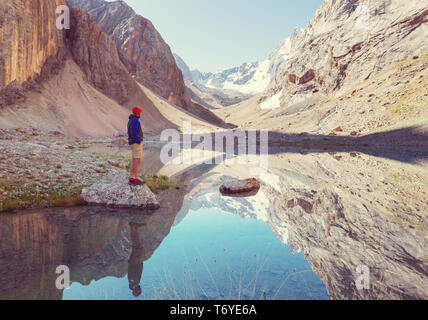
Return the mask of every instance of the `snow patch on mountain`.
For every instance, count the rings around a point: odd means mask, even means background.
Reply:
[[[256,94],[263,91],[270,84],[271,78],[270,73],[269,75],[270,62],[268,60],[261,62],[249,63],[245,63],[239,67],[220,71],[214,74],[206,81],[205,86],[218,89],[234,90],[248,94]]]
[[[280,92],[271,97],[260,104],[260,108],[264,110],[271,110],[279,108],[281,104],[281,102],[280,100],[282,95],[282,91],[280,91]]]

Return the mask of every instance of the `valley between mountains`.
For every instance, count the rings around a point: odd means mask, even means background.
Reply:
[[[29,228],[36,228],[36,222],[15,214],[21,210],[85,205],[81,191],[106,176],[123,173],[131,168],[126,123],[133,107],[137,105],[143,109],[142,122],[145,139],[142,177],[161,202],[160,217],[154,218],[162,234],[153,233],[151,256],[166,236],[192,211],[209,208],[265,222],[281,242],[288,245],[293,254],[302,252],[332,299],[428,299],[428,7],[426,1],[414,0],[325,0],[307,26],[299,26],[263,61],[247,62],[235,67],[212,72],[194,69],[167,44],[152,22],[137,13],[124,1],[82,0],[5,0],[0,3],[0,210],[6,221],[0,232],[10,232],[8,225],[21,225],[24,237],[14,234],[16,242],[0,245],[0,254],[9,255],[10,248],[28,248],[36,244],[28,240]],[[267,171],[259,174],[253,164],[205,163],[207,159],[226,158],[214,150],[201,150],[196,146],[182,148],[179,156],[194,155],[195,163],[161,163],[160,136],[166,128],[185,133],[185,123],[191,123],[192,133],[213,135],[228,130],[235,132],[265,130],[269,131]],[[261,191],[253,198],[228,198],[220,196],[219,187],[229,179],[245,179],[255,175],[261,183]],[[104,250],[92,249],[103,259],[75,261],[94,280],[98,275],[123,277],[126,271],[125,257],[116,257],[118,269],[109,273],[102,264],[109,259]],[[373,291],[358,290],[352,286],[355,267],[367,263],[372,269]],[[22,283],[7,287],[15,276],[9,272],[0,286],[0,297],[33,296],[31,288]],[[104,240],[116,248],[130,239],[121,219],[112,218],[120,227]],[[56,29],[56,7],[66,4],[70,9],[70,30]],[[32,281],[43,274],[31,266],[42,264],[37,257],[27,263]],[[47,289],[34,297],[61,297],[56,291]],[[361,21],[361,6],[368,9],[369,25]],[[49,261],[60,261],[61,257],[49,251]],[[88,280],[80,274],[75,278],[82,283]],[[234,150],[230,156],[236,160],[241,156]],[[86,231],[78,227],[83,236]]]

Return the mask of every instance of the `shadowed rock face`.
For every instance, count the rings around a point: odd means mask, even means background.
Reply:
[[[64,33],[56,28],[56,6],[65,5],[65,0],[54,0],[50,1],[36,0],[13,0],[0,2],[0,69],[0,106],[8,105],[25,100],[23,89],[32,86],[32,80],[44,78],[56,72],[61,66],[61,58],[64,54]]]
[[[99,27],[115,41],[117,47],[122,61],[131,73],[135,75],[140,82],[144,85],[172,103],[184,107],[189,105],[190,101],[185,91],[185,86],[182,74],[176,64],[170,48],[165,42],[150,21],[136,14],[132,8],[122,1],[111,2],[83,0],[70,0],[66,2],[72,6],[78,6],[89,12]]]
[[[97,89],[122,104],[126,103],[137,88],[137,85],[130,75],[120,59],[115,44],[95,23],[90,15],[80,8],[75,7],[70,10],[71,16],[71,28],[67,33],[67,37],[73,58],[80,67],[87,77],[89,82]]]

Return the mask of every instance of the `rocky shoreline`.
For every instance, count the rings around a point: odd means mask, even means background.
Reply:
[[[57,131],[47,133],[30,127],[29,129],[18,129],[0,130],[0,212],[27,209],[81,205],[86,203],[81,195],[82,190],[101,180],[104,176],[113,176],[124,172],[130,165],[130,153],[96,152],[88,149],[95,145],[100,145],[107,149],[122,144],[126,145],[126,141],[120,138],[95,139],[91,138],[69,138]],[[167,177],[158,176],[154,174],[143,174],[142,178],[146,180],[151,191],[157,193],[170,187],[179,188],[178,184]]]

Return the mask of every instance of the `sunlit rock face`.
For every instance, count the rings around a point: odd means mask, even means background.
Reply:
[[[262,97],[261,102],[267,100],[276,94],[282,92],[282,106],[290,106],[297,102],[290,99],[294,96],[299,96],[299,103],[303,100],[323,94],[331,94],[339,90],[348,88],[354,84],[370,78],[386,67],[421,53],[428,48],[428,44],[426,36],[428,11],[425,3],[417,0],[403,1],[399,0],[377,1],[364,0],[356,1],[351,0],[341,1],[327,0],[317,11],[313,19],[305,30],[294,39],[294,48],[287,60],[281,65],[275,78]],[[314,102],[310,100],[309,105]]]
[[[170,48],[166,43],[150,21],[136,14],[132,8],[122,1],[111,2],[83,0],[68,0],[67,3],[71,6],[78,6],[89,12],[102,31],[111,36],[115,42],[119,52],[121,60],[128,69],[141,83],[172,103],[180,106],[185,107],[190,105],[190,100],[185,91],[185,86],[182,74],[176,64]]]
[[[31,85],[30,81],[45,77],[57,71],[61,66],[61,56],[65,54],[64,45],[64,31],[56,29],[56,8],[60,5],[65,5],[65,0],[8,0],[0,2],[0,64],[1,68],[0,77],[0,90],[1,94],[0,105],[5,105],[18,102],[24,99],[21,85]]]

